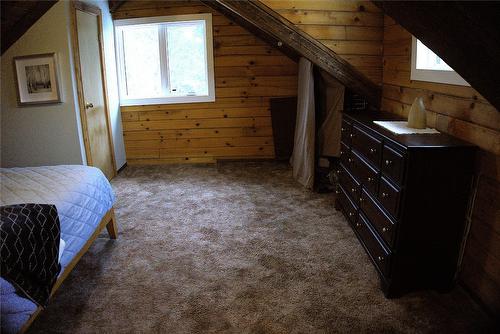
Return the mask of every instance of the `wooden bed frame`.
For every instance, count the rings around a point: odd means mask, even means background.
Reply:
[[[116,239],[118,235],[117,225],[114,212],[114,208],[111,208],[105,215],[102,219],[92,235],[79,252],[67,266],[59,277],[54,285],[49,298],[51,298],[64,281],[69,275],[80,259],[87,251],[92,244],[101,232],[105,226],[111,239]],[[43,309],[40,305],[36,310],[31,316],[21,329],[19,333],[25,333]]]

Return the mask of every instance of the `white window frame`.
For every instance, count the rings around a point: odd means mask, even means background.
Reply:
[[[215,88],[214,65],[213,47],[212,16],[211,12],[202,14],[180,15],[125,19],[114,21],[115,31],[116,55],[118,78],[120,97],[120,105],[124,106],[162,104],[192,103],[203,102],[211,102],[215,101]],[[190,21],[205,21],[205,26],[206,46],[205,46],[207,66],[208,95],[159,97],[153,98],[141,98],[135,99],[126,97],[126,78],[124,64],[124,55],[123,36],[121,36],[117,27],[130,25],[163,23],[174,22],[188,22]],[[167,77],[163,74],[168,74],[168,60],[166,59],[167,53],[165,44],[166,38],[159,38],[160,50],[160,58],[162,87],[164,91],[168,90],[168,83]],[[166,29],[160,29],[160,37],[165,37]]]
[[[417,46],[417,38],[414,36],[412,36],[411,61],[411,69],[410,78],[411,80],[431,82],[464,86],[470,86],[458,73],[454,71],[432,70],[418,69],[416,68]]]

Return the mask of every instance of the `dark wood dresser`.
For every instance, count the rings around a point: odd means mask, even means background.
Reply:
[[[403,120],[394,114],[371,111],[343,114],[340,166],[338,170],[339,184],[336,207],[342,210],[379,274],[383,291],[387,297],[396,297],[410,291],[426,288],[448,291],[454,284],[465,227],[466,215],[471,187],[476,146],[444,134],[423,134],[397,135],[373,123],[374,120]]]

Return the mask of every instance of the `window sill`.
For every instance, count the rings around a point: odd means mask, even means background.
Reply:
[[[160,98],[133,99],[126,99],[120,101],[120,106],[129,106],[146,105],[169,104],[181,104],[192,103],[215,102],[215,96],[184,96],[180,97]]]
[[[410,81],[418,81],[434,83],[443,84],[463,86],[471,86],[455,72],[444,71],[428,70],[418,70],[412,68],[410,76]]]

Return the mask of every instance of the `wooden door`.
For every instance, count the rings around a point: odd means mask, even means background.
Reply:
[[[75,65],[83,134],[85,144],[87,164],[100,168],[109,180],[115,176],[116,172],[109,117],[108,113],[105,80],[102,41],[102,26],[100,9],[80,2],[73,2],[73,32]]]

